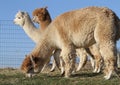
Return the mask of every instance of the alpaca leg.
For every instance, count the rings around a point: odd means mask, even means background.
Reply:
[[[52,72],[55,70],[56,64],[54,59],[53,58],[52,68],[49,70]]]
[[[95,73],[99,73],[101,71],[102,63],[102,59],[101,55],[96,56],[98,55],[94,55],[95,60],[94,58],[95,63],[95,67],[93,72]]]
[[[100,73],[103,63],[103,59],[98,56],[99,58],[97,62],[96,60],[96,69],[97,67],[96,73]]]
[[[65,77],[68,77],[66,78],[70,77],[72,72],[75,67],[75,60],[76,54],[75,56],[76,53],[74,48],[63,48],[61,54],[62,57],[65,63]]]
[[[53,59],[54,57],[52,67],[50,71],[52,72],[53,70],[54,72],[56,65],[60,71],[60,58],[59,58],[61,50],[55,50],[54,54],[53,55]]]
[[[91,53],[91,49],[90,48],[92,47],[88,48],[87,47],[86,51],[88,54],[89,57],[90,55],[90,61],[93,69],[95,69],[95,60],[93,54]]]
[[[41,72],[43,72],[47,65],[48,64],[45,64],[42,69]]]
[[[60,70],[60,56],[61,50],[55,50],[54,55],[53,54],[55,62],[58,69]]]
[[[94,69],[95,67],[95,62],[93,58],[93,57],[90,56],[90,60],[92,68]]]
[[[92,55],[93,58],[94,56],[94,63],[95,61],[94,70],[93,72],[98,73],[99,73],[101,69],[101,65],[102,61],[101,63],[102,59],[101,54],[100,55],[99,49],[97,45],[98,44],[95,44],[91,46],[90,45],[89,49]]]
[[[42,73],[44,70],[48,65],[50,61],[50,57],[44,65],[41,71]]]
[[[84,68],[85,63],[86,65],[87,59],[87,54],[84,48],[83,50],[77,49],[77,56],[79,56],[80,60],[79,64],[76,71],[79,71],[83,66]]]
[[[65,72],[65,66],[64,68],[65,64],[61,56],[60,58],[60,62],[61,74],[63,76]]]
[[[104,69],[105,76],[104,77],[105,79],[107,79],[107,80],[111,78],[112,73],[115,71],[115,68],[116,68],[116,59],[117,57],[116,57],[116,47],[114,42],[107,42],[107,43],[102,43],[102,44],[100,44],[100,52],[101,52],[101,54],[103,56],[104,62],[105,63],[105,69]],[[109,43],[109,44],[108,44]]]

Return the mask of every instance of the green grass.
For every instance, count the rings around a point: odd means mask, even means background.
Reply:
[[[65,78],[61,77],[59,72],[57,71],[49,73],[41,73],[36,76],[32,78],[28,78],[24,77],[24,73],[23,75],[19,70],[13,69],[0,69],[0,85],[120,85],[120,79],[119,79],[115,76],[113,76],[113,78],[109,80],[104,80],[103,76],[105,76],[102,73],[98,74],[93,73],[90,69],[90,71],[87,70],[78,72],[79,73],[73,74],[74,75],[70,78]]]

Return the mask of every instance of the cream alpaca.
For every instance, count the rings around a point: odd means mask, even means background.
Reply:
[[[120,36],[119,33],[119,19],[113,11],[107,8],[103,7],[87,7],[89,8],[78,9],[80,10],[75,10],[68,12],[65,13],[57,17],[47,28],[47,29],[42,37],[39,42],[33,50],[25,59],[22,64],[21,69],[23,72],[28,73],[32,75],[31,71],[34,71],[32,72],[36,73],[40,72],[41,69],[45,63],[48,56],[48,55],[52,54],[52,51],[56,49],[61,49],[61,56],[65,64],[65,77],[70,77],[71,73],[73,70],[75,66],[74,65],[76,51],[74,50],[77,48],[82,48],[80,47],[86,48],[96,43],[98,46],[100,50],[100,52],[104,60],[105,67],[104,71],[105,75],[104,79],[110,79],[111,75],[115,70],[116,66],[116,44],[117,38],[118,40]]]
[[[47,27],[51,21],[50,14],[47,14],[48,13],[50,12],[47,11],[47,7],[43,8],[38,8],[34,10],[32,14],[33,14],[33,22],[37,23],[41,26],[43,27],[40,27],[45,29],[45,27]],[[100,66],[101,62],[100,64],[101,56],[102,55],[100,55],[96,45],[94,45],[90,47],[90,50],[93,50],[93,52],[89,52],[89,55],[93,57],[93,58],[92,60],[91,58],[91,63],[93,63],[92,67],[93,66],[94,67],[94,71],[92,72],[96,72],[99,73],[100,71]],[[87,60],[88,52],[87,54],[86,49],[80,48],[82,49],[77,49],[77,57],[78,55],[81,61],[80,60],[79,64],[77,68],[77,71],[79,71],[85,64]],[[59,55],[55,55],[54,54],[55,61],[53,58],[53,63],[51,71],[54,71],[56,66],[56,62],[57,63],[57,67],[60,68],[59,66],[61,65],[59,65],[60,61],[59,63],[60,58],[59,60]],[[59,54],[59,50],[58,50],[54,51],[56,52],[56,54]],[[64,68],[61,73],[62,75],[64,71]],[[94,63],[93,59],[95,59],[95,66]],[[45,14],[46,14],[48,15],[46,17]],[[62,68],[64,67],[62,66],[60,67]],[[46,20],[47,17],[47,22]],[[91,54],[92,53],[94,54]],[[58,51],[58,53],[57,52]]]

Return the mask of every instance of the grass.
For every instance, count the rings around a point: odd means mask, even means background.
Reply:
[[[102,77],[105,76],[101,73],[97,74],[92,72],[91,70],[87,68],[87,69],[85,68],[78,72],[74,74],[73,75],[71,78],[64,78],[60,76],[60,72],[57,71],[48,73],[41,73],[36,76],[32,78],[27,78],[17,69],[7,68],[5,69],[0,69],[0,85],[120,85],[120,79],[119,79],[115,76],[113,76],[110,80],[106,80]]]

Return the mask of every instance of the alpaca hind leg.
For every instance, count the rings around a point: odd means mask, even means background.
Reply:
[[[56,66],[57,66],[60,71],[60,58],[59,60],[60,52],[62,51],[58,50],[55,50],[54,54],[53,55],[53,59],[54,57],[52,67],[50,71],[53,72],[54,71]]]
[[[107,43],[108,44],[104,43],[100,44],[100,51],[102,56],[103,56],[105,67],[104,71],[105,75],[104,77],[106,80],[110,79],[113,72],[115,72],[116,64],[116,57],[117,59],[116,54],[116,47],[114,43],[110,42],[109,44]]]
[[[94,69],[95,67],[95,62],[93,58],[93,57],[90,56],[90,60],[92,68]]]
[[[95,73],[99,73],[101,71],[102,63],[102,59],[100,54],[100,56],[96,56],[95,54],[94,58],[95,56],[95,68],[93,72]]]
[[[84,50],[79,50],[78,48],[77,53],[78,55],[76,56],[79,56],[80,60],[79,64],[76,70],[77,71],[79,71],[83,66],[84,68],[85,63],[86,65],[87,59],[87,54],[84,48]]]

